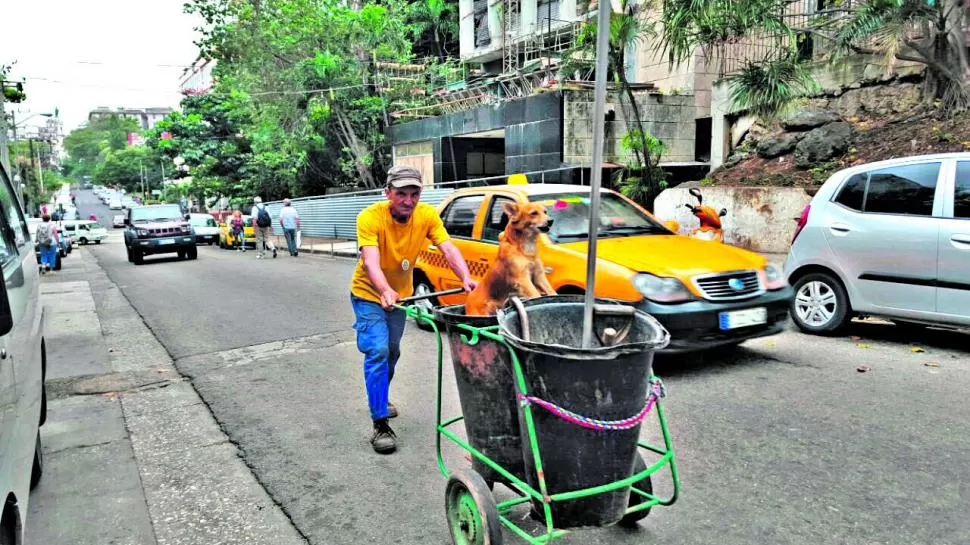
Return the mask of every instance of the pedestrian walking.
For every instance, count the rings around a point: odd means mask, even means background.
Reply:
[[[257,196],[254,200],[254,206],[252,210],[256,239],[257,259],[263,259],[265,254],[266,249],[271,250],[274,260],[277,256],[277,249],[272,239],[272,219],[266,206],[262,203],[262,199]]]
[[[90,214],[88,219],[91,221],[97,221],[97,218],[95,214]]]
[[[41,257],[40,272],[44,274],[52,271],[56,264],[58,248],[58,232],[55,224],[51,222],[51,216],[45,213],[42,217],[42,223],[39,224],[35,233],[35,241],[38,245]]]
[[[419,201],[423,187],[420,173],[415,168],[399,165],[389,169],[385,191],[386,201],[370,205],[357,215],[357,238],[361,255],[351,282],[351,302],[356,318],[354,325],[358,349],[364,356],[363,371],[371,418],[373,422],[372,448],[379,453],[390,453],[396,449],[396,437],[387,420],[397,416],[397,408],[388,400],[389,388],[400,353],[400,343],[406,323],[406,313],[393,307],[400,299],[413,294],[413,265],[429,240],[441,250],[451,268],[461,281],[466,292],[471,292],[477,283],[471,279],[468,268],[460,252],[451,240],[436,209]]]
[[[236,247],[237,251],[246,252],[245,235],[245,230],[244,232],[245,223],[239,210],[234,211],[230,222],[230,226],[232,234],[233,244]]]
[[[283,199],[283,207],[280,212],[279,221],[284,233],[290,255],[294,257],[298,257],[299,249],[297,240],[297,233],[301,228],[301,221],[298,212],[292,207],[290,199]]]

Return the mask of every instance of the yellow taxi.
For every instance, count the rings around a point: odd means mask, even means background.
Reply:
[[[779,333],[785,325],[793,293],[778,264],[770,263],[764,256],[726,244],[677,235],[637,204],[616,192],[603,189],[600,199],[595,296],[630,302],[659,320],[670,331],[672,341],[665,352],[683,352],[739,343],[752,338]],[[590,187],[573,185],[543,184],[539,185],[508,185],[460,189],[449,196],[438,209],[446,228],[465,259],[474,278],[480,281],[496,258],[499,234],[505,229],[508,219],[502,210],[504,202],[539,202],[545,205],[551,222],[550,231],[540,236],[539,252],[551,285],[560,294],[585,294]],[[420,255],[414,274],[415,295],[462,287],[439,250],[432,245]],[[430,300],[427,306],[463,304],[464,294]]]
[[[230,225],[227,221],[219,224],[220,231],[219,240],[219,247],[225,249],[234,249],[236,242]],[[256,241],[252,217],[245,214],[242,218],[244,222],[244,242],[246,246],[255,248]],[[230,220],[232,218],[227,216],[226,220]]]

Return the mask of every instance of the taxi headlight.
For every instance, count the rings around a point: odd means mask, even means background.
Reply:
[[[782,267],[774,263],[768,263],[763,271],[761,271],[762,281],[763,284],[767,290],[775,290],[782,289],[788,285]]]
[[[633,284],[641,294],[649,300],[660,303],[674,303],[688,301],[694,298],[693,296],[682,282],[676,278],[664,277],[660,277],[645,273],[637,274],[633,279]]]

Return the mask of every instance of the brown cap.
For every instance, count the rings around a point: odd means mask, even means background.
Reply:
[[[387,184],[392,187],[399,188],[410,186],[423,187],[421,173],[416,169],[412,167],[404,165],[395,165],[388,171],[387,178]]]

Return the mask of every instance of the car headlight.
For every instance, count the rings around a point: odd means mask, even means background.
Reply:
[[[633,283],[637,290],[645,296],[649,300],[660,303],[674,303],[688,301],[694,298],[685,285],[679,280],[675,278],[665,277],[660,277],[645,273],[637,274],[633,279]]]
[[[145,229],[137,229],[136,232],[138,236],[142,237],[147,236],[150,234],[149,230]]]
[[[782,267],[774,263],[768,263],[760,273],[763,284],[767,290],[775,290],[782,289],[788,285]]]

